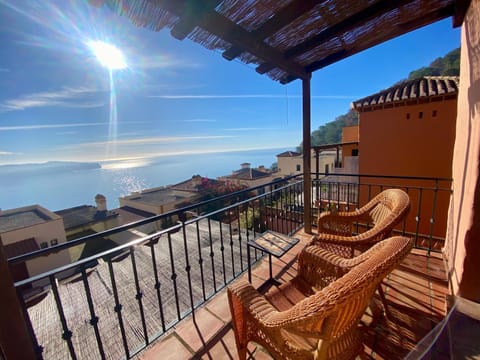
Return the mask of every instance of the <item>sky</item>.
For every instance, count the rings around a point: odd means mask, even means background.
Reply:
[[[236,61],[228,62],[218,52],[210,51],[187,39],[179,41],[171,37],[168,28],[158,32],[135,27],[127,18],[113,13],[110,9],[93,7],[83,0],[0,0],[0,150],[0,165],[54,161],[77,161],[100,162],[106,167],[130,167],[143,165],[154,157],[176,154],[203,153],[274,148],[295,148],[302,140],[301,82],[297,80],[287,85],[283,85],[255,72],[255,68]],[[367,50],[313,73],[311,82],[312,104],[312,131],[348,111],[352,101],[380,91],[407,77],[410,71],[424,66],[460,45],[460,30],[452,28],[452,19],[446,19]],[[110,70],[102,66],[88,45],[94,39],[114,44],[124,55],[127,68],[120,70]]]

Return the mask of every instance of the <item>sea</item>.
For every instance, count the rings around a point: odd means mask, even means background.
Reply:
[[[53,171],[24,171],[20,165],[17,169],[2,172],[2,166],[0,166],[0,209],[4,210],[37,204],[42,206],[52,211],[56,211],[82,205],[95,205],[94,197],[98,194],[103,194],[107,200],[107,207],[111,209],[120,206],[118,198],[144,189],[175,184],[188,179],[197,174],[204,177],[215,178],[219,176],[227,175],[240,168],[241,163],[251,163],[252,168],[262,165],[268,168],[277,161],[276,155],[290,149],[269,149],[189,155],[166,156],[150,159],[149,163],[143,166],[120,168],[109,166],[73,169],[71,167],[57,168]]]

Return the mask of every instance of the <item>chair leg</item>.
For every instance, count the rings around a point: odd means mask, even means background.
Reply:
[[[247,349],[246,347],[242,348],[237,347],[238,357],[239,355],[239,360],[246,360],[247,358]]]
[[[391,315],[388,309],[385,295],[381,285],[381,283],[378,287],[378,291],[383,305],[385,316],[385,317],[388,321],[391,317]]]

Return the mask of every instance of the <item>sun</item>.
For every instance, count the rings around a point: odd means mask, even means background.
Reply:
[[[116,70],[125,69],[127,66],[124,55],[118,48],[111,44],[101,41],[96,41],[92,40],[87,43],[87,45],[101,64],[103,66],[111,70]]]

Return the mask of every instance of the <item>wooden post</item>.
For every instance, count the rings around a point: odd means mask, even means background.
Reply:
[[[311,104],[310,81],[310,77],[307,79],[302,79],[303,116],[303,167],[304,189],[304,231],[308,234],[312,234],[311,223],[311,217],[312,213],[311,204]]]
[[[18,299],[16,291],[14,287],[12,278],[4,251],[2,242],[0,237],[0,295],[0,319],[2,319],[0,323],[0,359],[3,355],[6,360],[23,359],[28,360],[32,360],[36,359],[33,343],[28,331],[22,308]]]

